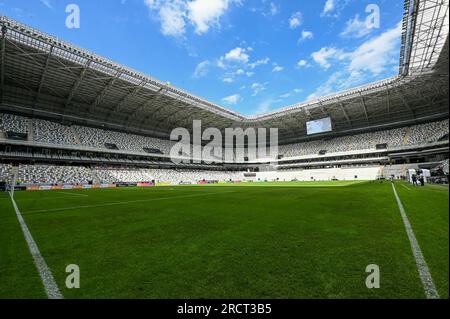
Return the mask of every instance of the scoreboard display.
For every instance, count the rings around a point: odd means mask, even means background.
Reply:
[[[331,117],[321,119],[307,122],[306,124],[307,130],[307,135],[311,135],[323,133],[332,131],[332,128]]]

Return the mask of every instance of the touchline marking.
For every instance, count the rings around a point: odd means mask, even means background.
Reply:
[[[179,196],[164,197],[141,200],[138,200],[118,202],[108,203],[104,204],[90,205],[75,206],[62,208],[51,209],[41,210],[37,210],[24,212],[24,214],[55,212],[73,210],[83,208],[91,208],[111,206],[118,205],[122,205],[143,202],[148,202],[162,200],[166,200],[182,198],[198,197],[205,196],[221,194],[233,193],[237,191],[230,191],[226,192],[216,192],[204,194],[185,195]]]
[[[412,251],[415,258],[416,263],[418,270],[425,292],[428,299],[439,299],[440,297],[437,291],[430,272],[426,262],[422,253],[420,247],[408,218],[406,212],[398,195],[395,187],[392,182],[392,187],[401,215],[411,246]]]
[[[35,264],[45,288],[46,293],[49,299],[62,299],[64,298],[59,289],[50,270],[45,261],[39,250],[37,245],[32,236],[20,212],[12,194],[10,192],[10,197],[22,230],[27,243]]]

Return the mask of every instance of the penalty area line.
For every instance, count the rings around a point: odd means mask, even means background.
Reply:
[[[407,186],[403,184],[401,184],[401,186],[408,190],[410,190],[412,189]]]
[[[395,187],[392,182],[392,187],[400,212],[405,228],[408,237],[410,242],[412,251],[416,262],[417,267],[423,286],[426,295],[428,299],[439,299],[440,297],[437,291],[430,272],[417,240],[402,203],[398,195]]]
[[[37,245],[32,236],[25,221],[24,220],[16,203],[12,194],[10,192],[10,197],[23,233],[35,265],[38,271],[45,289],[47,295],[49,299],[62,299],[64,298],[58,287],[52,274],[44,259],[39,250]]]

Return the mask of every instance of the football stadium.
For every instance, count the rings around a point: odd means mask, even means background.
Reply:
[[[380,80],[256,114],[246,115],[136,70],[24,23],[19,17],[0,16],[0,299],[354,299],[449,299],[449,83],[448,62],[449,0],[402,0],[401,47],[397,53],[395,74]],[[125,50],[127,43],[110,43],[117,50]],[[216,144],[207,144],[214,135]]]

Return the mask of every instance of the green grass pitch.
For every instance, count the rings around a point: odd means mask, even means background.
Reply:
[[[15,198],[27,224],[61,291],[65,298],[426,298],[390,182],[326,182],[308,183],[294,182],[229,185],[107,189],[70,191],[16,192]],[[441,297],[448,298],[449,242],[448,188],[437,186],[415,188],[399,182],[396,186]],[[0,298],[46,298],[45,292],[23,236],[9,197],[0,193]],[[67,264],[79,264],[81,275],[81,289],[67,289],[65,285]],[[378,290],[365,287],[366,268],[370,263],[380,266],[381,286]]]

